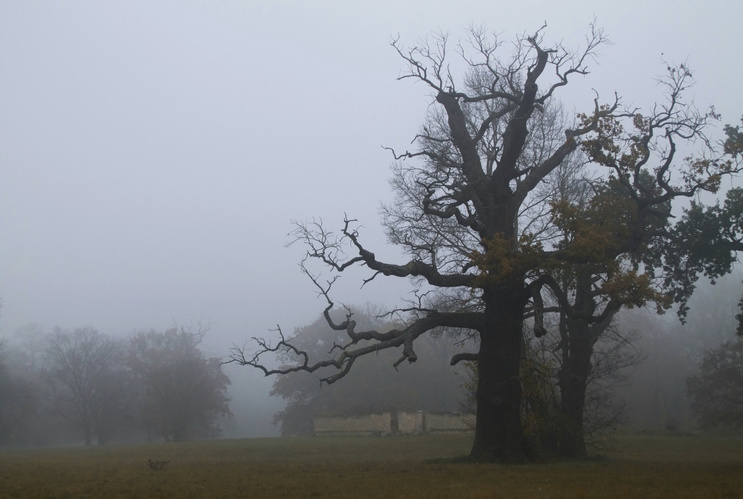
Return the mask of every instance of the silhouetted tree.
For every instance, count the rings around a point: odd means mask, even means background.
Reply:
[[[445,35],[407,50],[396,39],[392,44],[409,68],[401,77],[425,84],[436,96],[428,119],[416,138],[417,150],[394,155],[403,165],[403,187],[413,202],[405,213],[406,222],[389,239],[402,246],[411,258],[405,265],[384,262],[362,244],[356,221],[347,217],[338,235],[316,221],[296,225],[296,238],[307,246],[307,259],[317,259],[335,273],[361,264],[373,272],[365,283],[379,276],[408,277],[421,285],[421,296],[432,289],[459,296],[470,294],[463,308],[431,309],[422,300],[405,310],[413,312],[405,322],[389,331],[359,330],[351,317],[337,324],[329,313],[334,305],[330,295],[334,278],[324,281],[307,271],[328,303],[324,317],[333,329],[346,332],[346,338],[326,361],[310,362],[307,354],[280,335],[277,344],[258,339],[258,352],[251,355],[240,347],[232,351],[232,361],[262,369],[266,374],[336,369],[321,379],[330,384],[345,376],[360,357],[391,348],[402,349],[396,364],[418,360],[414,345],[419,336],[441,328],[465,329],[478,337],[478,353],[456,354],[451,361],[477,360],[478,372],[476,433],[471,455],[478,460],[519,461],[524,458],[521,367],[524,319],[528,306],[534,305],[536,326],[541,292],[553,283],[555,269],[591,265],[588,282],[591,298],[600,295],[625,306],[653,298],[657,290],[632,256],[647,247],[651,221],[667,214],[668,203],[676,197],[717,190],[721,175],[736,171],[732,162],[721,160],[703,134],[711,114],[698,114],[680,98],[691,77],[686,67],[668,68],[668,101],[643,114],[635,110],[619,111],[618,98],[606,106],[595,100],[594,110],[545,134],[534,133],[555,94],[575,76],[587,74],[586,63],[605,40],[601,31],[591,28],[585,49],[573,53],[560,46],[548,48],[540,32],[517,40],[512,58],[500,58],[500,41],[477,29],[460,52],[469,69],[461,85],[451,74]],[[586,211],[569,206],[551,207],[535,195],[537,187],[580,148],[604,177],[607,190],[624,189],[625,195],[599,197]],[[552,215],[566,237],[547,244],[536,230],[518,218],[530,206]],[[291,351],[300,360],[292,367],[274,368],[261,361],[261,354]],[[676,142],[697,140],[704,152],[688,160],[676,158]],[[584,311],[579,307],[565,308],[565,300],[559,303],[569,320],[577,320]],[[630,210],[616,218],[618,205]],[[596,320],[585,316],[586,328]],[[543,147],[528,147],[541,140]]]

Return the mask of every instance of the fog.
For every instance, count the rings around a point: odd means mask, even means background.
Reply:
[[[396,259],[401,253],[386,244],[378,219],[379,204],[391,198],[387,184],[392,157],[382,146],[406,148],[416,133],[431,99],[427,88],[396,79],[404,64],[388,44],[397,34],[408,45],[441,28],[459,37],[468,26],[483,23],[499,32],[507,45],[517,33],[532,33],[547,21],[546,38],[573,46],[580,44],[593,18],[613,42],[591,66],[592,73],[560,94],[568,110],[591,110],[596,91],[607,100],[617,91],[625,104],[647,105],[661,96],[654,78],[665,69],[665,61],[687,62],[695,74],[694,100],[701,110],[713,102],[724,123],[737,123],[742,112],[739,90],[743,75],[736,40],[743,7],[738,1],[701,2],[567,2],[546,6],[544,2],[386,2],[215,1],[51,2],[5,0],[0,3],[0,291],[2,302],[0,332],[7,336],[31,322],[45,330],[92,325],[103,333],[122,337],[136,330],[165,329],[175,322],[199,320],[212,324],[204,345],[210,356],[224,356],[231,345],[266,334],[278,324],[286,332],[315,320],[325,304],[298,267],[304,248],[290,245],[291,221],[317,217],[338,228],[345,214],[363,223],[362,240],[381,258]],[[282,401],[267,398],[272,381],[247,368],[229,368],[235,420],[230,435],[257,436],[276,433],[269,420]],[[358,272],[342,278],[333,293],[343,302],[394,305],[410,290],[406,282],[380,278],[361,289]]]

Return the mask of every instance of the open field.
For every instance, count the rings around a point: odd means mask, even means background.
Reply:
[[[743,497],[743,438],[649,435],[634,434],[619,436],[617,449],[605,457],[584,462],[558,462],[510,466],[454,463],[431,459],[463,456],[469,449],[471,437],[456,435],[409,437],[345,437],[232,440],[178,444],[160,444],[41,450],[0,450],[0,498],[7,498],[130,498],[345,497],[425,497],[429,498],[552,497],[588,498],[601,497],[663,497],[672,498]],[[171,461],[163,470],[151,470],[146,459]]]

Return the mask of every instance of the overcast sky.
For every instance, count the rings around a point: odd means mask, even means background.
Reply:
[[[385,246],[377,215],[380,202],[391,199],[387,186],[391,157],[381,146],[408,147],[424,116],[431,95],[422,85],[395,80],[404,65],[388,44],[393,34],[409,45],[438,28],[459,36],[469,24],[487,24],[509,42],[518,33],[533,32],[547,21],[546,39],[580,45],[594,16],[615,44],[603,48],[590,76],[564,94],[570,110],[590,110],[594,88],[608,100],[616,89],[627,104],[646,105],[659,95],[653,78],[664,70],[662,61],[689,62],[697,82],[693,97],[700,109],[714,102],[725,123],[737,123],[743,111],[740,30],[743,8],[741,1],[504,2],[500,1],[199,1],[55,1],[1,0],[0,9],[0,331],[7,333],[32,321],[46,328],[92,325],[107,333],[125,334],[137,329],[165,329],[171,322],[200,317],[213,322],[215,354],[233,342],[264,333],[278,323],[287,331],[314,320],[324,305],[298,267],[302,247],[285,247],[292,221],[318,217],[339,228],[345,213],[364,222],[363,239],[380,255],[394,259],[399,253]],[[359,281],[347,276],[339,301],[396,303],[405,286],[380,279],[358,294]]]

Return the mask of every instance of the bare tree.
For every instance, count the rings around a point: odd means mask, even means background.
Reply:
[[[93,437],[97,436],[99,445],[105,443],[109,435],[115,415],[120,414],[124,408],[121,406],[124,383],[123,374],[123,349],[120,343],[89,326],[68,331],[57,328],[48,336],[45,352],[46,370],[53,387],[54,398],[58,407],[66,417],[76,425],[83,434],[86,445],[91,445]]]

